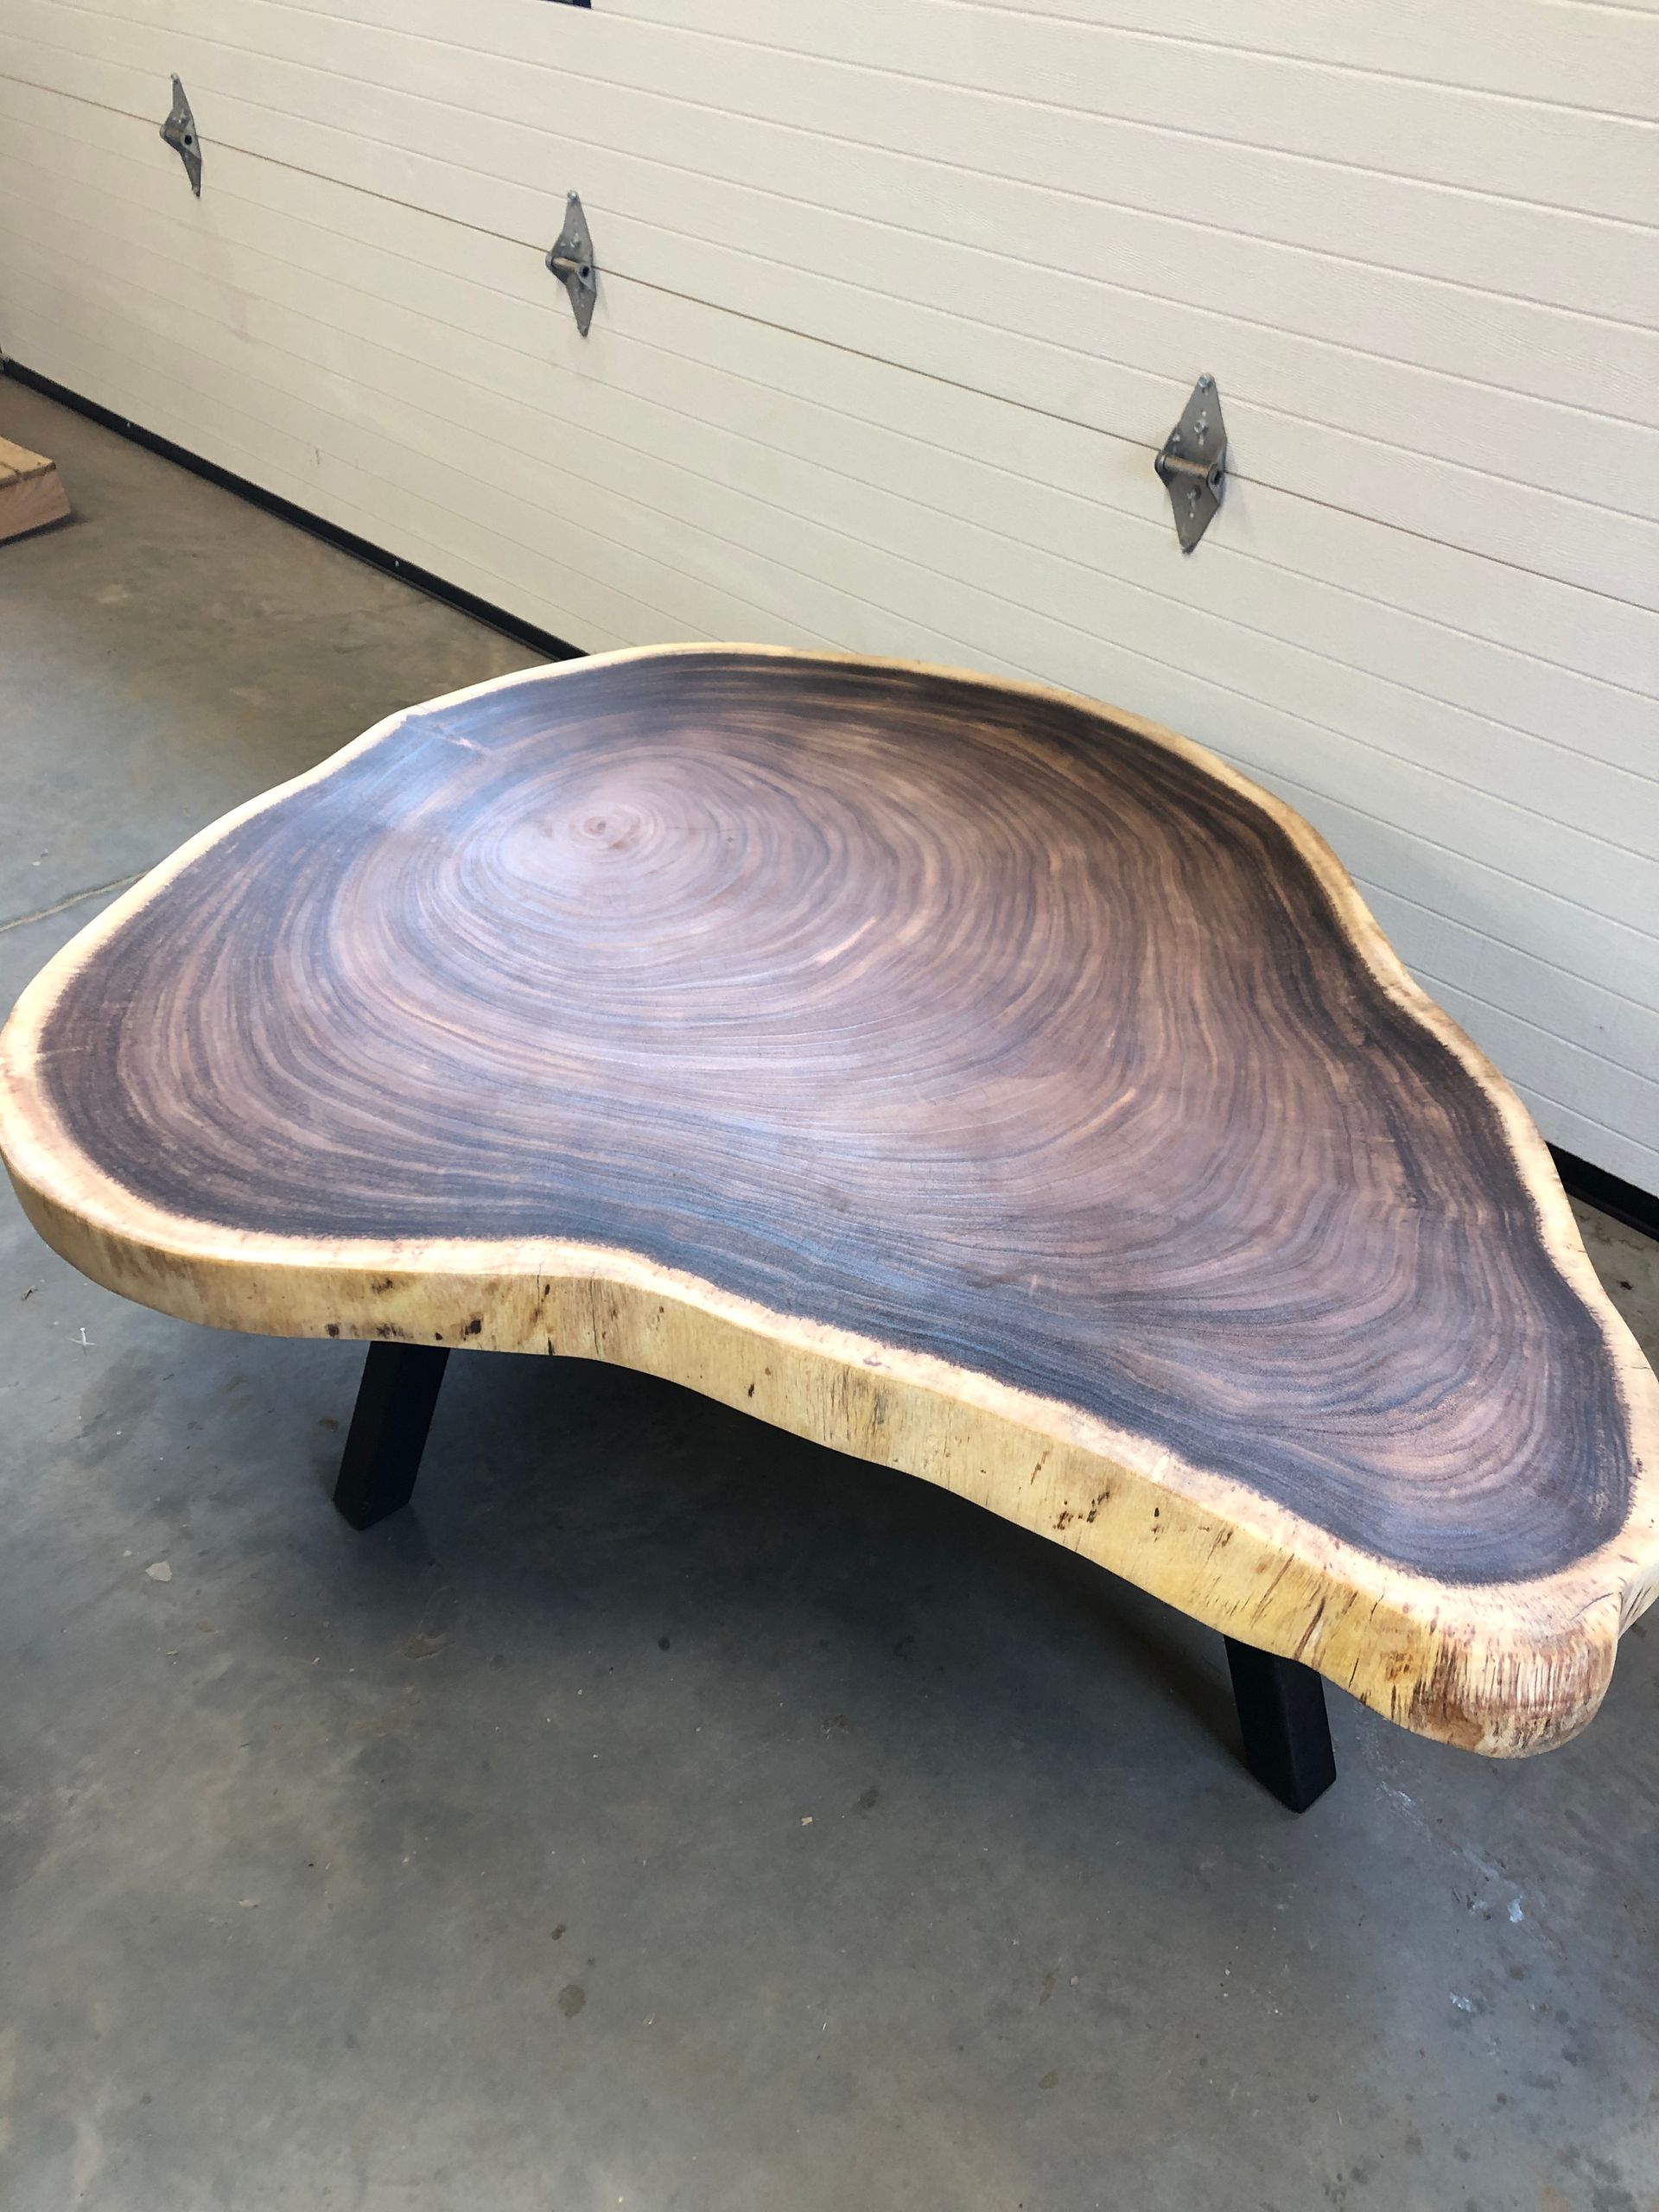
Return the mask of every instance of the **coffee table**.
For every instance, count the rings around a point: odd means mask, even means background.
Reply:
[[[444,1362],[453,1348],[597,1357],[673,1380],[802,1436],[939,1484],[1152,1591],[1227,1637],[1249,1764],[1299,1809],[1332,1778],[1322,1675],[1407,1727],[1487,1754],[1542,1749],[1583,1726],[1605,1692],[1619,1635],[1659,1587],[1659,1386],[1592,1272],[1547,1153],[1514,1093],[1401,967],[1332,854],[1301,818],[1195,745],[1074,696],[925,667],[733,646],[615,653],[497,681],[410,709],[206,830],[99,916],[25,992],[0,1043],[0,1149],[41,1236],[96,1281],[169,1313],[222,1327],[370,1342],[336,1501],[360,1528],[409,1499]]]

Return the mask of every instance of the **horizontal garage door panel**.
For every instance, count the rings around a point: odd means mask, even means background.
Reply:
[[[565,343],[560,357],[595,386],[656,367],[652,389],[697,420],[714,418],[794,441],[878,484],[902,485],[922,502],[1069,555],[1109,575],[1274,633],[1546,739],[1570,752],[1592,730],[1599,760],[1649,772],[1659,757],[1656,704],[1636,686],[1659,664],[1659,619],[1421,543],[1249,484],[1237,486],[1201,564],[1182,559],[1168,526],[1166,503],[1142,450],[768,327],[757,327],[673,295],[607,278],[595,339],[622,330],[673,359],[624,352],[596,374],[591,348]],[[0,81],[0,99],[23,159],[70,134],[85,148],[78,168],[120,196],[139,198],[184,251],[192,230],[234,238],[348,286],[330,311],[418,353],[432,341],[423,327],[391,331],[398,311],[413,311],[538,358],[569,338],[563,297],[543,274],[540,255],[295,171],[221,151],[213,201],[199,208],[176,192],[177,170],[145,125]],[[1586,639],[1624,683],[1591,680],[1539,657],[1581,650]],[[1406,599],[1408,612],[1289,566],[1305,547],[1312,565]],[[1445,621],[1413,619],[1412,601],[1477,626],[1494,617],[1491,645]]]
[[[1048,21],[1073,36],[1077,28],[1156,39],[1182,53],[1195,46],[1373,72],[1395,78],[1653,118],[1659,114],[1659,26],[1652,18],[1599,9],[1596,38],[1581,38],[1572,11],[1551,0],[1464,0],[1453,10],[1437,0],[1393,0],[1387,9],[1332,5],[1319,0],[1185,0],[1175,22],[1166,0],[984,0],[984,7],[941,7],[926,19],[933,45],[941,16],[954,29],[971,14],[995,10],[1020,22]],[[747,0],[742,19],[775,30],[785,25],[791,48],[868,59],[873,42],[817,44],[838,37],[849,10],[825,10],[806,0]],[[607,12],[648,22],[707,23],[710,11],[687,0],[607,0]],[[1077,66],[1094,74],[1110,67],[1103,57],[1120,48],[1071,46]],[[739,10],[728,6],[718,20],[730,25]],[[862,26],[871,20],[868,6],[855,17]],[[893,16],[883,10],[883,35]]]
[[[238,46],[319,61],[372,82],[382,50],[353,44],[350,29],[386,29],[439,49],[550,67],[597,86],[655,90],[726,115],[746,115],[866,146],[899,147],[935,161],[1091,190],[1106,134],[1126,129],[1185,137],[1197,161],[1211,143],[1605,218],[1641,221],[1649,214],[1654,152],[1643,118],[1435,84],[1401,73],[1350,70],[1181,38],[1128,36],[1011,9],[956,4],[956,0],[843,0],[832,10],[812,0],[742,0],[645,10],[599,8],[587,22],[550,18],[513,0],[473,0],[463,34],[447,0],[340,0],[307,8],[289,0],[240,0],[234,15]],[[87,10],[53,0],[66,13],[145,17],[175,29],[223,36],[226,16],[199,0],[134,0]],[[1652,85],[1637,73],[1630,90],[1651,100]]]
[[[1616,180],[1599,157],[1603,125],[1654,118],[1659,52],[1650,25],[1597,10],[1611,26],[1586,41],[1560,21],[1569,11],[1521,3],[1498,10],[1419,10],[1414,24],[1401,9],[1304,8],[1301,41],[1274,41],[1259,8],[1165,9],[1130,23],[1094,9],[1014,7],[1001,0],[925,0],[899,10],[882,0],[607,0],[607,17],[741,41],[893,75],[1065,108],[1084,108],[1147,124],[1530,197],[1586,205],[1612,192]],[[1475,38],[1484,29],[1509,50],[1513,83],[1493,84]],[[431,2],[396,0],[404,21],[429,31],[440,18]],[[387,0],[349,0],[353,13],[388,21]],[[1566,98],[1557,72],[1578,64],[1578,99]],[[1512,139],[1529,122],[1537,143],[1519,153]],[[496,21],[511,21],[496,0]]]
[[[400,198],[410,195],[410,156],[423,152],[466,174],[426,205],[461,220],[479,219],[477,182],[518,181],[546,197],[550,171],[579,176],[595,225],[605,219],[604,267],[944,378],[969,361],[979,388],[1143,442],[1160,442],[1200,365],[1218,377],[1241,475],[1367,513],[1397,526],[1649,606],[1659,600],[1659,431],[1615,418],[1611,404],[1652,406],[1651,338],[1603,324],[1606,390],[1597,410],[1520,392],[1217,313],[1183,282],[1163,298],[1008,258],[1002,242],[1036,229],[995,210],[1000,194],[959,171],[958,183],[985,199],[976,245],[899,226],[567,137],[572,91],[551,73],[474,55],[458,81],[451,54],[430,40],[355,27],[265,0],[238,11],[331,60],[306,65],[137,21],[109,24],[105,47],[126,56],[131,75],[116,86],[109,62],[41,45],[31,66],[84,72],[89,95],[136,109],[165,65],[187,73],[201,134]],[[611,143],[660,149],[677,128],[695,143],[711,137],[703,108],[660,98],[613,123]],[[105,19],[54,0],[13,0],[12,20],[42,24],[54,35]],[[841,190],[847,149],[823,137],[798,186],[826,200]],[[376,79],[340,73],[354,35]],[[1617,506],[1578,497],[1586,485],[1623,492]],[[212,22],[204,0],[178,0],[177,14]],[[772,143],[798,149],[804,137],[773,128]],[[1554,346],[1512,346],[1517,359],[1555,352]],[[1569,346],[1585,346],[1584,318],[1573,317]],[[1318,273],[1299,281],[1309,297],[1321,292]],[[353,145],[318,143],[329,126]],[[998,319],[1017,300],[1019,327]]]
[[[442,23],[448,7],[374,9],[384,28],[266,0],[244,0],[229,39],[222,11],[190,1],[137,0],[119,11],[115,38],[98,36],[105,18],[49,0],[14,0],[13,27],[54,44],[149,67],[145,29],[207,42],[183,51],[220,92],[248,92],[224,52],[308,67],[363,86],[397,88],[495,120],[524,119],[594,152],[633,148],[700,173],[811,202],[823,197],[831,161],[835,205],[849,213],[1003,252],[1011,221],[1022,225],[1018,256],[1164,295],[1176,274],[1212,308],[1417,360],[1426,346],[1446,352],[1453,372],[1503,383],[1525,373],[1554,378],[1554,395],[1592,406],[1596,397],[1567,380],[1576,372],[1633,389],[1651,338],[1630,324],[1630,301],[1654,295],[1656,280],[1632,226],[1467,194],[1408,211],[1401,245],[1449,257],[1417,276],[1395,271],[1382,245],[1389,198],[1408,181],[1347,168],[1319,173],[1317,195],[1299,168],[1296,209],[1364,183],[1382,196],[1377,207],[1341,209],[1330,237],[1276,242],[1270,230],[1255,237],[1230,196],[1239,180],[1205,175],[1211,159],[1226,163],[1248,149],[1171,142],[1198,194],[1173,211],[1114,195],[1097,148],[1074,174],[1010,175],[1002,134],[994,158],[982,144],[968,165],[929,160],[900,135],[848,147],[862,111],[855,103],[804,128],[763,105],[755,115],[723,114],[711,130],[705,101],[677,71],[607,76],[593,47],[620,30],[610,16],[556,17],[550,9],[488,10],[472,29],[486,48],[495,22],[497,52],[472,50],[458,71],[453,47],[416,32]],[[1560,306],[1581,310],[1576,322],[1534,302],[1554,300],[1548,256],[1540,270],[1539,221],[1560,223]],[[316,117],[303,77],[270,73],[264,81],[285,112]],[[1597,358],[1592,319],[1600,307],[1612,321],[1609,359]],[[551,66],[526,67],[507,41],[545,48]],[[1517,226],[1510,254],[1481,225],[1487,219]],[[648,58],[663,41],[642,29],[633,41]],[[458,150],[479,167],[477,137]],[[1051,166],[1057,149],[1046,132],[1039,143]]]

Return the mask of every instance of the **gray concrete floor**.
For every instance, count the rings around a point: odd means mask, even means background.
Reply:
[[[10,2212],[339,2207],[373,2212],[753,2212],[1207,2211],[1650,2212],[1659,2205],[1659,1616],[1634,1630],[1593,1729],[1541,1761],[1487,1763],[1415,1740],[1332,1693],[1340,1781],[1304,1819],[1286,1815],[1238,1767],[1220,1640],[1067,1555],[920,1484],[813,1449],[675,1389],[592,1365],[461,1356],[452,1363],[413,1510],[357,1537],[327,1502],[362,1351],[195,1330],[98,1291],[37,1243],[7,1195],[0,1234],[0,1621],[6,1687],[0,1713],[0,2201]],[[76,519],[0,550],[0,1006],[97,910],[100,891],[406,702],[525,663],[518,648],[15,385],[0,385],[0,431],[60,458]],[[1587,1216],[1598,1264],[1655,1342],[1659,1248]]]

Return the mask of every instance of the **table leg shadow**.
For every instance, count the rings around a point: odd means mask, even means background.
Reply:
[[[378,1341],[370,1345],[335,1487],[333,1502],[353,1529],[365,1530],[408,1503],[412,1493],[448,1357],[448,1348]],[[1267,1789],[1293,1812],[1306,1810],[1336,1779],[1322,1679],[1313,1669],[1228,1637],[1226,1645],[1247,1766]]]

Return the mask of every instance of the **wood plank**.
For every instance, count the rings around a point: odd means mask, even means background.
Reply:
[[[0,436],[0,541],[13,538],[67,518],[71,512],[70,503],[54,461]]]
[[[1291,810],[1166,731],[1058,693],[900,664],[716,647],[619,655],[502,679],[393,718],[318,768],[207,830],[92,924],[27,990],[0,1042],[0,1148],[32,1221],[64,1255],[108,1287],[191,1319],[251,1330],[602,1357],[672,1378],[802,1434],[946,1484],[1255,1645],[1309,1662],[1406,1726],[1491,1755],[1541,1750],[1586,1725],[1606,1688],[1620,1632],[1659,1592],[1659,1385],[1598,1283],[1538,1136],[1504,1082],[1405,974],[1326,847]]]
[[[36,453],[0,435],[0,486],[48,472],[55,466],[48,457]]]

